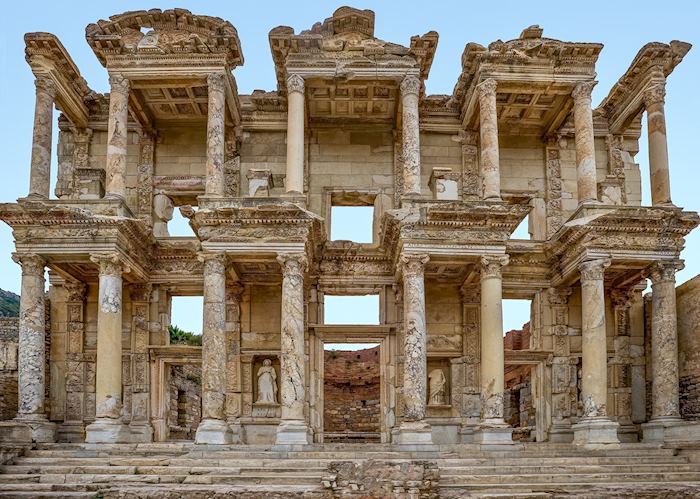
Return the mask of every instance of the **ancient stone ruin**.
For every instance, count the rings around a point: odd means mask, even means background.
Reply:
[[[699,442],[698,279],[680,289],[677,315],[675,276],[686,236],[700,223],[699,215],[672,204],[664,110],[665,83],[691,47],[682,41],[645,44],[600,104],[590,101],[602,44],[550,39],[539,26],[527,27],[516,40],[466,44],[452,95],[426,95],[425,87],[439,39],[433,30],[397,44],[374,37],[375,13],[344,6],[304,32],[280,25],[268,34],[278,87],[245,95],[238,93],[234,71],[244,63],[242,43],[232,23],[180,9],[125,12],[86,26],[85,38],[109,76],[109,94],[92,91],[57,36],[44,32],[26,33],[26,59],[37,80],[30,181],[27,196],[0,206],[0,218],[12,228],[22,275],[19,327],[0,330],[0,375],[17,383],[17,408],[8,412],[9,394],[2,403],[0,493],[73,493],[149,497],[341,497],[458,497],[470,491],[584,491],[591,494],[687,493],[700,484],[700,462],[692,449]],[[368,414],[375,443],[332,443],[327,431],[325,343],[376,343],[378,394]],[[326,325],[323,300],[330,296],[378,295],[379,325]],[[203,296],[203,346],[168,344],[174,296]],[[334,207],[370,207],[371,243],[331,239]],[[528,299],[533,303],[527,340],[504,345],[502,299]],[[650,172],[642,172],[636,162],[643,119],[648,129]],[[176,210],[190,221],[192,237],[170,237],[168,226]],[[649,176],[652,204],[642,207],[641,175]],[[529,239],[514,239],[511,234],[527,218]],[[528,430],[513,438],[516,389],[518,426]],[[54,106],[60,111],[57,131],[52,127]],[[51,155],[57,154],[58,172],[51,172]],[[649,279],[654,292],[642,298]]]

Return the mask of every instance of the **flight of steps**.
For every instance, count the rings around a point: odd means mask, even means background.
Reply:
[[[400,451],[395,447],[378,444],[330,444],[295,450],[283,450],[268,446],[196,446],[190,443],[165,443],[159,444],[104,445],[86,444],[41,444],[0,468],[0,497],[168,498],[180,497],[197,498],[331,498],[335,492],[326,487],[330,462],[372,460],[399,463],[409,460],[424,460],[437,463],[440,472],[439,497],[633,497],[700,497],[700,459],[696,454],[638,444],[602,451],[584,451],[560,444],[535,444],[516,446],[510,451],[481,451],[475,446],[433,446],[427,450]]]

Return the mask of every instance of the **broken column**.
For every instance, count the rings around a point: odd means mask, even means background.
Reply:
[[[648,151],[649,157],[650,179],[652,205],[672,204],[670,188],[669,165],[664,105],[665,99],[665,78],[644,90],[643,99],[646,108],[648,139]]]
[[[35,79],[36,98],[33,131],[29,196],[44,198],[49,198],[50,190],[50,174],[53,115],[53,110],[56,93],[56,87],[53,80],[45,76],[40,76]]]

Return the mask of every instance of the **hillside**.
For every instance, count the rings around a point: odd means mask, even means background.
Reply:
[[[20,297],[14,293],[0,289],[0,317],[15,317],[19,315],[19,305]]]

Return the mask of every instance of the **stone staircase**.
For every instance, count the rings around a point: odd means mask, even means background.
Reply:
[[[561,444],[515,444],[512,450],[481,450],[475,445],[431,446],[422,450],[377,444],[339,444],[283,449],[272,446],[196,446],[190,443],[158,443],[113,445],[83,444],[44,444],[25,451],[0,468],[0,497],[176,498],[277,498],[392,497],[416,499],[420,497],[573,497],[700,497],[700,453],[696,450],[681,451],[640,444],[624,444],[618,449],[588,451]]]

